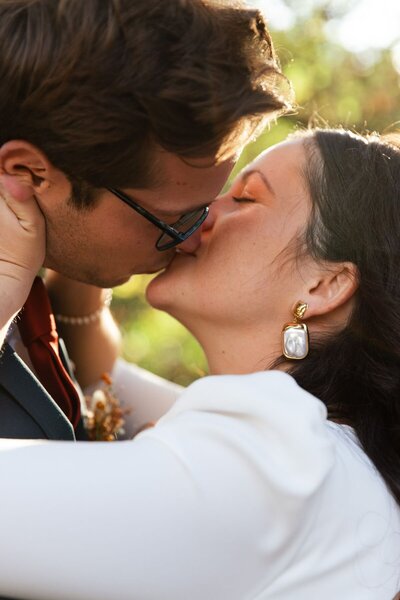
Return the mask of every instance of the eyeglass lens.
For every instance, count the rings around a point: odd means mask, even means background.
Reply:
[[[204,208],[188,213],[184,215],[176,222],[172,226],[175,230],[179,232],[184,234],[197,224],[200,219],[200,225],[204,214],[204,219],[207,214]],[[163,233],[159,239],[157,243],[157,248],[161,249],[166,245],[172,242],[176,244],[179,243],[167,233]]]

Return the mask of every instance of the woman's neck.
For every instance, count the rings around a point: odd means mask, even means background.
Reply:
[[[212,330],[206,328],[207,334],[196,335],[205,352],[209,367],[210,374],[244,374],[268,369],[281,354],[280,332],[271,332],[270,335],[260,329],[258,324],[256,328],[248,327],[240,329],[218,327]]]

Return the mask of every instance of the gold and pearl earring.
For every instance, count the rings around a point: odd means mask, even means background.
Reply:
[[[307,355],[309,350],[309,337],[307,325],[301,322],[308,307],[308,304],[300,301],[296,305],[293,312],[294,322],[285,324],[282,331],[282,350],[285,357],[289,359],[298,360],[304,359]]]

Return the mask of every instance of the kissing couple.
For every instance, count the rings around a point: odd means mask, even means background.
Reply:
[[[257,11],[218,2],[56,1],[0,1],[0,41],[3,59],[1,168],[0,319],[3,350],[0,375],[0,471],[3,483],[0,517],[0,594],[24,599],[305,600],[312,598],[374,600],[392,599],[399,588],[400,474],[400,357],[397,326],[400,291],[397,262],[400,251],[400,142],[396,136],[361,136],[342,129],[311,129],[263,152],[218,196],[244,140],[290,105],[264,20]],[[54,327],[45,333],[39,316],[48,299],[36,272],[43,265],[81,283],[66,283],[55,273],[48,284],[68,349],[85,384],[115,361],[115,338],[102,288],[119,284],[136,272],[162,270],[146,289],[149,304],[174,316],[194,334],[206,353],[210,374],[186,388],[151,426],[130,439],[111,444],[86,442],[79,395],[67,390],[72,381],[68,360]],[[29,343],[38,341],[42,350],[47,335],[53,362],[44,377]],[[37,327],[28,344],[28,313]],[[64,394],[53,387],[63,376]],[[132,405],[141,400],[132,384]],[[4,51],[13,38],[13,51]]]

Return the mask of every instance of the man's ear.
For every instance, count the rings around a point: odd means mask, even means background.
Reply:
[[[310,286],[308,291],[307,298],[300,299],[308,303],[306,318],[322,315],[326,315],[345,305],[355,294],[358,288],[358,272],[357,267],[352,263],[346,262],[344,263],[331,264],[329,268],[325,270],[321,270]]]
[[[23,140],[12,140],[7,142],[0,147],[0,175],[6,176],[7,180],[12,181],[12,185],[15,195],[26,195],[26,187],[30,188],[31,193],[39,195],[49,188],[50,183],[51,171],[54,169],[48,159],[40,150],[30,143]]]

